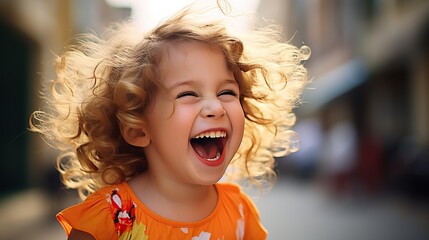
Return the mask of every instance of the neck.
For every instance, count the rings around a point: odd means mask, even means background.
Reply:
[[[207,198],[209,193],[214,189],[213,185],[204,185],[184,184],[162,176],[153,176],[151,175],[146,179],[147,183],[151,185],[152,193],[163,199],[166,199],[172,202],[182,203],[184,204],[188,203],[193,204],[194,202],[198,202]]]
[[[173,180],[162,176],[152,175],[148,173],[145,173],[133,179],[129,184],[141,202],[145,204],[147,208],[161,216],[172,220],[185,222],[201,220],[209,215],[214,209],[217,203],[217,193],[214,185],[199,185],[185,184],[173,181]]]

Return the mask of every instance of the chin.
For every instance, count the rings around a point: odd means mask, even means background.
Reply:
[[[210,180],[204,179],[206,180],[201,180],[199,183],[199,185],[204,186],[210,186],[214,185],[220,181],[218,180],[222,179],[220,178],[216,179],[212,179]]]
[[[199,176],[195,178],[198,179],[198,183],[201,185],[211,185],[215,184],[220,181],[223,176],[224,176],[225,171],[223,168],[222,170],[218,169],[220,170],[216,173],[208,173],[207,171],[203,171],[199,172]]]

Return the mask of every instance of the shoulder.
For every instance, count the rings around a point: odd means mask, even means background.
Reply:
[[[254,203],[253,202],[246,194],[246,193],[242,191],[239,185],[231,183],[217,183],[216,186],[220,197],[223,198],[223,201],[231,203],[240,204],[242,205],[244,209],[249,211],[256,215],[257,218],[259,214]]]
[[[219,197],[222,204],[227,211],[229,216],[235,212],[235,216],[239,216],[237,234],[242,237],[239,239],[265,239],[267,236],[267,232],[261,223],[258,210],[252,199],[247,196],[241,189],[238,184],[224,183],[217,183],[216,186],[219,193]]]
[[[66,209],[60,212],[56,217],[65,230],[68,235],[69,235],[72,229],[83,231],[89,233],[97,239],[109,239],[113,236],[116,236],[115,227],[115,218],[118,212],[128,203],[133,203],[130,199],[129,189],[127,188],[126,184],[121,184],[104,187],[93,193],[82,202]],[[98,226],[106,226],[102,228]]]
[[[130,191],[131,191],[126,183],[122,183],[122,184],[107,186],[100,189],[88,196],[83,202],[72,207],[72,208],[77,209],[82,209],[89,213],[94,211],[97,212],[101,211],[104,213],[109,214],[113,213],[122,208],[125,203],[133,203],[132,199]]]

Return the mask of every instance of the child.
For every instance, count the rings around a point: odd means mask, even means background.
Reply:
[[[309,57],[289,44],[280,42],[275,28],[253,31],[249,39],[236,37],[220,22],[203,22],[190,8],[186,8],[148,33],[142,34],[130,24],[117,25],[104,40],[91,36],[81,39],[79,46],[69,50],[57,62],[57,79],[52,84],[49,112],[36,111],[32,117],[31,129],[43,134],[50,144],[62,151],[57,166],[67,187],[78,189],[85,201],[60,212],[57,217],[71,239],[265,239],[268,234],[260,222],[257,210],[251,200],[233,183],[217,183],[225,175],[232,181],[247,179],[258,185],[274,181],[274,156],[287,154],[292,151],[296,137],[290,129],[295,119],[292,111],[307,80],[306,71],[301,62]]]

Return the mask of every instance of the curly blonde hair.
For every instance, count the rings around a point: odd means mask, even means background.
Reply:
[[[231,33],[225,25],[219,22],[211,22],[201,23],[201,17],[194,21],[192,12],[188,7],[158,26],[152,31],[144,34],[130,22],[117,24],[110,28],[103,40],[93,35],[84,35],[56,61],[57,79],[51,83],[50,90],[52,96],[46,98],[49,107],[43,111],[35,111],[30,119],[30,129],[43,135],[47,142],[61,151],[57,161],[57,167],[66,186],[77,189],[82,198],[104,185],[116,184],[129,179],[144,171],[149,167],[142,149],[128,144],[121,134],[121,126],[125,125],[137,128],[141,125],[145,109],[162,83],[159,81],[157,68],[163,47],[179,41],[195,41],[204,42],[222,50],[228,65],[240,87],[240,99],[245,115],[245,130],[242,143],[230,166],[228,173],[232,180],[249,179],[254,183],[273,182],[275,178],[274,165],[274,157],[284,155],[296,150],[297,136],[290,128],[295,123],[295,116],[292,111],[299,102],[299,97],[307,81],[307,72],[302,62],[308,58],[300,49],[282,41],[277,27],[266,27],[252,31],[249,37],[238,37]]]

